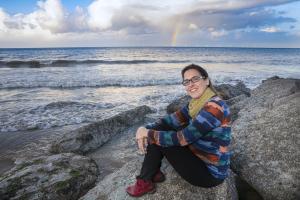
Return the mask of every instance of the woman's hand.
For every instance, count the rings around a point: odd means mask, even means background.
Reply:
[[[148,129],[147,129],[144,127],[139,127],[136,133],[136,138],[138,145],[139,150],[144,154],[146,153],[146,148],[148,143],[147,139],[148,135]]]

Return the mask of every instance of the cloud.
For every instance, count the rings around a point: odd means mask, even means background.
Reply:
[[[22,30],[26,31],[30,30],[34,30],[34,31],[39,29],[48,30],[53,33],[61,32],[65,31],[66,27],[66,22],[63,8],[59,0],[48,0],[44,2],[40,1],[38,3],[38,9],[35,11],[26,15],[21,13],[16,14],[11,16],[5,13],[5,17],[1,19],[2,27],[4,23],[4,29],[9,30],[17,31]]]
[[[257,31],[254,33],[268,34],[293,31],[297,33],[296,19],[290,17],[286,17],[286,12],[277,11],[272,7],[295,2],[292,0],[255,0],[251,1],[229,0],[200,0],[202,1],[190,0],[181,1],[167,0],[163,1],[157,0],[148,1],[130,0],[95,0],[88,6],[84,8],[78,6],[72,11],[66,10],[60,0],[45,0],[37,2],[37,9],[31,13],[10,15],[0,8],[0,42],[4,42],[8,35],[14,40],[20,41],[25,39],[29,41],[35,39],[46,43],[54,41],[56,42],[75,41],[75,39],[84,38],[89,41],[93,40],[103,42],[100,38],[112,41],[118,38],[118,42],[124,41],[131,42],[136,41],[139,45],[146,37],[151,43],[162,44],[163,40],[168,37],[179,43],[182,36],[182,41],[187,42],[189,37],[194,39],[198,37],[216,41],[222,38],[226,39],[230,36],[239,35],[240,38],[245,34],[237,34],[238,31],[246,30]],[[280,24],[285,24],[289,24],[286,29],[278,28]]]
[[[89,18],[88,19],[88,23],[91,28],[95,30],[104,30],[110,28],[112,25],[111,20],[113,16],[121,7],[125,5],[125,2],[121,0],[112,0],[108,1],[102,0],[98,0],[93,2],[88,7]]]
[[[246,11],[242,13],[228,12],[219,12],[211,14],[196,14],[194,13],[186,16],[187,20],[193,20],[193,23],[197,24],[198,27],[206,29],[213,27],[215,29],[219,29],[231,30],[247,28],[255,28],[267,25],[273,25],[288,22],[295,22],[295,20],[291,18],[278,16],[273,10],[264,10],[262,9],[255,13],[254,15],[252,11]]]
[[[65,12],[61,3],[59,0],[48,0],[44,2],[42,1],[38,1],[39,10],[31,14],[29,17],[36,21],[39,26],[44,29],[47,29],[54,33],[60,32],[64,32],[67,29],[66,24],[67,24],[66,19]]]
[[[2,31],[6,31],[7,28],[4,22],[5,22],[5,21],[8,17],[8,16],[0,6],[0,30]]]
[[[179,21],[184,30],[195,30],[195,27],[202,30],[213,28],[216,30],[232,30],[252,27],[256,28],[289,22],[296,22],[296,20],[291,18],[281,16],[282,12],[277,13],[271,9],[265,9],[266,6],[270,6],[293,2],[290,0],[285,0],[274,1],[266,0],[255,1],[219,0],[209,1],[205,0],[201,1],[188,0],[184,2],[167,0],[162,2],[156,0],[149,2],[134,0],[95,0],[85,9],[77,6],[74,12],[69,13],[65,10],[60,0],[47,0],[38,2],[38,10],[26,15],[21,14],[12,16],[5,21],[6,27],[14,29],[22,29],[27,26],[32,28],[39,27],[42,29],[48,30],[53,33],[62,33],[88,31],[94,32],[113,31],[127,30],[128,33],[147,33],[156,32],[162,30],[172,31]],[[189,24],[193,24],[193,29]]]
[[[198,26],[192,23],[190,23],[188,27],[190,30],[197,30],[198,28]]]
[[[279,29],[275,27],[268,27],[260,29],[260,31],[264,32],[271,33],[281,32],[280,29]]]
[[[130,15],[121,12],[113,16],[112,21],[111,19],[113,26],[112,24],[111,30],[118,31],[124,31],[129,34],[151,34],[157,32],[158,32],[155,25],[153,25],[150,21],[146,19],[142,16],[137,14]]]
[[[211,31],[210,33],[213,38],[216,38],[221,37],[228,34],[226,31],[222,30],[223,31]]]
[[[182,10],[179,14],[171,16],[167,19],[170,29],[181,19],[182,29],[183,32],[191,30],[190,24],[194,24],[198,29],[205,30],[209,33],[212,33],[211,29],[220,32],[229,31],[252,28],[257,29],[267,26],[274,26],[278,24],[289,23],[294,23],[298,21],[294,19],[289,17],[280,16],[284,12],[278,12],[269,7],[275,5],[287,3],[292,1],[232,1],[224,1],[218,0],[216,1],[198,2],[194,2],[194,4],[187,9]]]

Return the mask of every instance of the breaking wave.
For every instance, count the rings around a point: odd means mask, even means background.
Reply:
[[[113,109],[116,105],[109,103],[83,103],[71,101],[60,101],[56,102],[52,102],[44,105],[40,105],[35,108],[29,109],[24,109],[17,113],[6,113],[11,116],[0,116],[0,128],[0,132],[5,132],[27,130],[32,130],[47,129],[53,127],[60,127],[64,126],[84,123],[88,123],[97,121],[103,117],[106,110]]]
[[[0,83],[0,89],[12,89],[41,88],[45,87],[55,89],[74,89],[87,87],[92,88],[113,87],[144,87],[149,86],[170,85],[176,85],[181,83],[178,79],[171,80],[167,80],[161,79],[163,80],[151,80],[135,81],[131,80],[121,81],[116,80],[114,81],[109,80],[105,81],[97,82],[96,83],[92,81],[86,82],[68,82],[64,83],[50,82],[30,82],[26,83],[22,82],[11,84]]]
[[[31,68],[52,67],[70,67],[76,65],[80,65],[103,64],[107,64],[111,65],[118,64],[141,64],[162,63],[184,63],[191,62],[188,60],[137,60],[53,60],[49,61],[33,60],[28,61],[20,60],[16,60],[12,61],[0,61],[0,67],[17,68]]]

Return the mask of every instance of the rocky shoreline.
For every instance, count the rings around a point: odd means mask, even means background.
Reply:
[[[300,125],[300,79],[284,79],[275,77],[266,80],[257,88],[251,91],[241,82],[234,86],[220,84],[217,88],[231,107],[233,121],[232,128],[233,132],[231,169],[230,176],[223,184],[214,188],[205,189],[192,186],[180,178],[169,164],[165,160],[162,167],[167,176],[167,181],[158,185],[156,194],[146,195],[139,199],[258,199],[299,199],[300,177],[299,171],[300,167],[299,131]],[[33,156],[31,155],[15,162],[15,167],[0,176],[0,199],[84,199],[88,200],[97,199],[131,199],[125,192],[125,186],[132,183],[140,168],[143,156],[138,155],[134,138],[135,131],[138,126],[145,123],[154,121],[157,116],[153,116],[151,109],[146,106],[141,106],[104,120],[84,126],[67,132],[64,136],[53,141],[40,152]],[[167,107],[167,113],[172,112],[189,101],[187,97],[183,97]]]

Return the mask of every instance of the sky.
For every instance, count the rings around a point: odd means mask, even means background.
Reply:
[[[59,0],[0,0],[0,48],[55,47],[82,47],[139,46],[177,46],[222,47],[245,47],[300,48],[300,0],[180,0]]]

